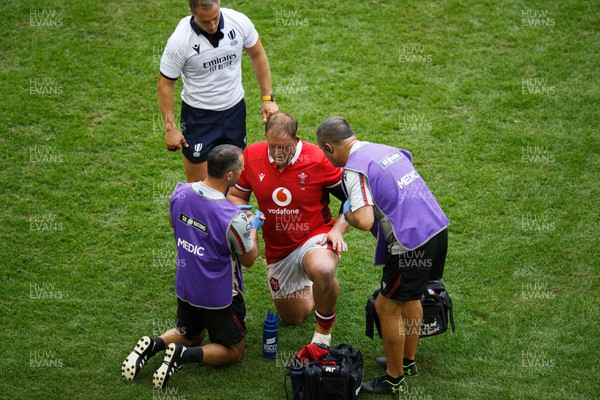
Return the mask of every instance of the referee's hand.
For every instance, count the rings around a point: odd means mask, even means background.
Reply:
[[[261,110],[263,120],[263,124],[265,124],[269,118],[273,115],[278,113],[279,111],[278,105],[273,101],[262,101]]]
[[[179,130],[175,129],[166,132],[165,139],[166,146],[169,151],[175,151],[179,150],[183,147],[189,147],[184,137]]]

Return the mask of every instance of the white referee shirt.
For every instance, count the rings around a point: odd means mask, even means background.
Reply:
[[[243,49],[254,46],[258,40],[258,33],[249,18],[243,14],[229,8],[221,8],[221,15],[218,29],[223,32],[224,36],[219,42],[218,47],[214,48],[196,25],[191,15],[182,19],[168,41],[162,56],[160,67],[160,73],[167,78],[174,80],[181,75],[183,83],[183,89],[181,95],[182,100],[189,105],[196,108],[217,111],[228,110],[244,98],[242,83],[241,61]]]

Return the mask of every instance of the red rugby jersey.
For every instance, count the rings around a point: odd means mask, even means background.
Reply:
[[[326,189],[341,184],[342,169],[332,166],[317,146],[305,141],[300,141],[295,155],[291,162],[280,173],[275,162],[270,162],[267,143],[261,142],[250,145],[244,151],[245,166],[236,186],[240,190],[254,192],[259,208],[265,215],[266,220],[262,229],[267,263],[271,264],[284,258],[314,235],[328,232],[335,223],[329,208],[329,193]]]

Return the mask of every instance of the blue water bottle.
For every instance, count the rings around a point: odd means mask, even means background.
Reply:
[[[273,314],[269,309],[267,315],[264,321],[263,338],[263,356],[266,358],[275,358],[277,353],[277,347],[278,325],[280,318],[277,313]]]

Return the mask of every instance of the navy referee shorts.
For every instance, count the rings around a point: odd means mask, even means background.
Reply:
[[[215,147],[221,144],[231,144],[236,146],[243,150],[246,146],[246,107],[244,99],[226,111],[214,111],[195,108],[182,101],[180,122],[181,124],[181,131],[184,136],[189,147],[182,147],[182,154],[192,163],[200,163],[206,161],[211,150]]]

